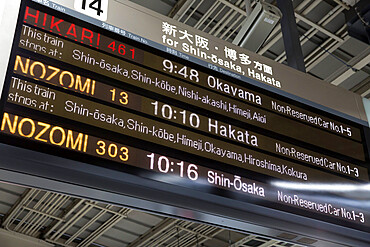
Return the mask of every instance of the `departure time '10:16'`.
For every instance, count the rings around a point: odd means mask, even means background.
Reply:
[[[167,173],[179,175],[181,177],[186,177],[189,179],[194,181],[198,179],[199,176],[198,171],[198,166],[194,164],[188,164],[183,161],[173,161],[169,158],[165,156],[160,156],[153,153],[150,154],[146,156],[150,159],[149,168],[152,170],[158,170],[159,172],[169,174]]]

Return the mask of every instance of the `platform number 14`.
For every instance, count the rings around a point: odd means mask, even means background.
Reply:
[[[75,0],[74,3],[74,8],[78,11],[89,16],[93,17],[102,21],[107,21],[108,3],[109,0]]]

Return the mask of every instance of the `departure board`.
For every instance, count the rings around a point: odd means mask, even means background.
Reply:
[[[164,52],[139,42],[136,36],[126,38],[119,32],[95,25],[80,17],[63,13],[63,7],[53,3],[46,6],[35,1],[28,0],[22,2],[1,100],[1,142],[109,168],[157,181],[251,203],[359,230],[370,233],[370,214],[368,205],[360,203],[358,197],[345,188],[365,188],[369,182],[369,159],[364,138],[364,127],[360,124],[303,103],[181,58],[169,52]]]

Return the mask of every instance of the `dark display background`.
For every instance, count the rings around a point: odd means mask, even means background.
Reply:
[[[30,1],[23,1],[21,9],[1,102],[1,112],[5,112],[58,126],[95,137],[99,140],[103,138],[108,142],[110,141],[128,147],[133,158],[128,164],[102,156],[98,156],[91,152],[83,153],[74,151],[24,138],[4,132],[0,136],[2,142],[33,150],[97,165],[154,180],[194,189],[207,193],[230,198],[235,200],[249,202],[266,207],[272,208],[368,232],[370,228],[369,209],[366,204],[358,206],[359,200],[350,192],[307,191],[288,189],[280,189],[288,194],[296,194],[306,199],[323,203],[331,203],[350,208],[354,207],[357,212],[364,212],[365,224],[358,221],[351,221],[341,218],[318,213],[287,205],[276,201],[276,188],[273,183],[285,181],[256,172],[228,165],[219,160],[213,160],[176,149],[169,145],[160,145],[137,138],[124,135],[102,128],[93,127],[92,125],[82,124],[78,121],[61,117],[7,102],[8,95],[14,74],[13,69],[16,54],[39,61],[85,76],[95,79],[100,82],[120,88],[193,112],[239,126],[244,127],[244,123],[227,118],[223,116],[190,104],[183,104],[180,100],[176,101],[166,96],[133,86],[91,71],[76,67],[62,60],[51,59],[39,54],[22,49],[18,47],[26,4],[31,7],[71,22],[143,50],[157,54],[177,63],[189,66],[205,74],[212,74],[226,81],[231,79],[223,75],[199,66],[183,61],[176,57],[157,51],[128,39],[124,39],[118,35],[96,27],[82,21],[39,5]],[[362,145],[365,161],[307,143],[297,140],[292,137],[257,126],[247,125],[248,129],[291,144],[333,157],[361,167],[367,168],[369,158],[364,137],[363,127],[347,120],[321,111],[292,100],[252,86],[248,85],[248,89],[267,96],[320,115],[325,116],[348,125],[359,130],[361,141],[355,141],[350,138],[344,139]],[[245,194],[219,186],[214,186],[206,183],[207,174],[210,170],[220,172],[232,178],[236,175],[241,177],[249,183],[256,183],[265,188],[265,198]],[[200,180],[194,181],[185,178],[180,178],[174,173],[160,173],[158,169],[154,170],[149,169],[149,160],[146,156],[155,153],[156,160],[161,155],[165,155],[174,163],[184,161],[186,165],[197,164]],[[113,107],[117,107],[113,103],[109,103],[73,92],[67,91],[52,85],[23,76],[17,75],[21,79],[81,98]],[[339,182],[342,180],[351,185],[364,185],[362,181],[346,176],[337,174]],[[183,126],[171,123],[164,119],[159,119],[140,112],[127,109],[127,112],[132,112],[136,114],[179,127]],[[286,158],[281,159],[305,165],[307,169],[330,173],[326,170],[318,168]],[[246,87],[245,83],[231,80],[241,87]],[[145,67],[140,56],[137,65]],[[300,126],[305,125],[296,120],[291,120]],[[327,132],[329,136],[339,137],[339,135]],[[282,126],[282,128],[293,128],[296,126]],[[85,46],[75,41],[76,46]],[[326,180],[324,176],[321,183],[325,184]],[[184,128],[190,131],[195,131],[188,127]],[[117,55],[116,58],[126,59]],[[268,154],[278,157],[275,153]],[[128,58],[127,62],[134,62]],[[158,68],[158,64],[152,67]],[[99,50],[105,54],[109,53]],[[162,70],[161,74],[166,74]],[[261,152],[265,154],[269,152]]]

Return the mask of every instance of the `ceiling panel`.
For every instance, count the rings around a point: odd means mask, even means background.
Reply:
[[[251,234],[232,231],[208,225],[187,221],[169,218],[144,212],[92,201],[37,189],[25,188],[14,185],[5,184],[0,182],[0,191],[3,195],[0,200],[3,204],[10,205],[7,208],[3,207],[2,215],[0,215],[0,221],[9,233],[18,233],[38,239],[42,239],[56,247],[62,246],[67,247],[91,247],[95,246],[104,247],[195,247],[201,246],[206,247],[240,247],[244,246],[269,247],[292,246],[297,247],[302,246]],[[111,224],[109,224],[114,214],[123,214],[126,216]],[[60,203],[59,210],[52,211],[56,208],[58,198]],[[34,232],[26,229],[36,229]],[[99,229],[101,234],[96,234]],[[62,221],[58,223],[59,217]]]
[[[334,81],[334,77],[342,78],[336,74],[341,67],[359,54],[367,45],[358,41],[348,37],[345,26],[344,11],[350,7],[341,1],[303,0],[293,0],[293,5],[297,14],[302,17],[298,22],[303,52],[305,57],[306,65],[308,73],[321,79],[331,78],[327,82],[332,82],[347,89],[362,82],[364,78],[369,76],[369,72],[365,70],[358,75],[351,76],[351,84]],[[177,2],[177,6],[171,12],[171,16],[173,16],[181,22],[231,42],[240,28],[240,23],[244,22],[246,18],[245,9],[245,2],[241,0],[183,0]],[[286,63],[284,48],[280,27],[279,26],[258,53],[281,63]],[[146,1],[132,0],[146,7],[151,8],[154,2],[162,2],[161,0],[151,1]],[[352,55],[344,59],[336,55],[339,52],[344,52]],[[269,3],[276,4],[276,1],[265,1]],[[255,1],[251,0],[253,8]],[[163,14],[167,11],[158,11]],[[353,65],[349,64],[345,66],[351,67]],[[340,58],[343,62],[338,62]],[[346,76],[344,80],[348,80]]]

